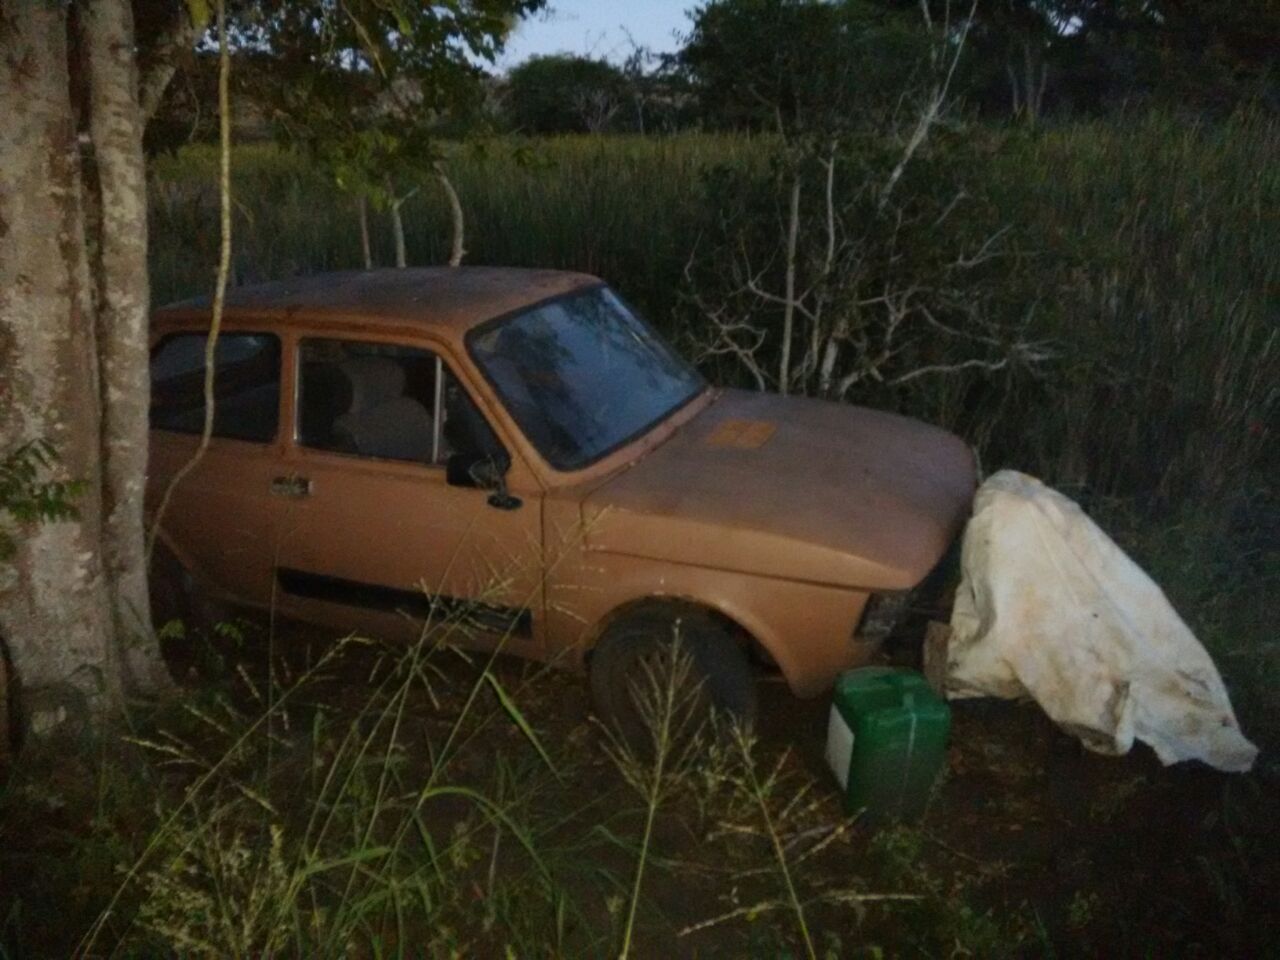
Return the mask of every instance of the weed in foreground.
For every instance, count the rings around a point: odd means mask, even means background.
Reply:
[[[656,820],[661,805],[678,783],[695,768],[702,741],[704,718],[699,708],[704,702],[700,685],[696,682],[692,657],[681,644],[678,625],[674,630],[673,642],[643,664],[642,674],[634,680],[631,693],[648,740],[635,744],[606,727],[609,754],[622,777],[641,799],[644,807],[644,822],[618,954],[622,960],[631,955],[637,913]]]
[[[173,951],[189,956],[344,955],[360,943],[380,954],[462,951],[486,923],[473,921],[499,900],[498,881],[525,884],[525,900],[543,898],[549,911],[566,912],[509,791],[499,783],[472,783],[450,774],[457,746],[489,719],[487,692],[550,764],[536,734],[487,664],[476,672],[442,736],[423,739],[422,704],[439,703],[440,672],[434,662],[449,650],[461,625],[446,620],[424,628],[418,642],[396,655],[353,640],[342,641],[296,678],[271,669],[264,685],[239,666],[228,674],[242,683],[240,705],[221,693],[184,705],[185,728],[130,739],[170,776],[169,789],[160,792],[155,828],[79,949],[86,953],[116,942],[115,953]],[[342,713],[328,706],[346,689],[361,657],[372,660],[362,701]],[[501,877],[491,866],[480,897],[473,895],[485,871],[481,837],[493,838],[493,864],[501,837],[510,839]]]

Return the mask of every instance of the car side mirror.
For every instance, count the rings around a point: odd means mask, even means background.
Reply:
[[[495,490],[503,483],[509,463],[487,454],[468,452],[459,452],[451,454],[446,463],[446,479],[449,485],[482,489]]]
[[[489,454],[465,452],[459,452],[451,455],[446,462],[446,480],[449,485],[474,488],[491,491],[488,501],[491,506],[508,510],[518,508],[522,502],[508,492],[505,477],[511,462],[506,456],[495,457]]]

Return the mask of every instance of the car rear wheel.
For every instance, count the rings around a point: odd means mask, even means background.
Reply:
[[[687,657],[687,705],[682,712],[686,731],[709,719],[713,712],[732,717],[737,723],[753,724],[757,708],[755,678],[746,653],[731,632],[709,615],[695,610],[654,609],[629,615],[605,629],[591,656],[590,681],[593,700],[601,720],[636,749],[653,749],[654,710],[646,708],[646,699],[651,703],[653,682],[666,683],[666,670],[675,669],[673,653],[680,649]]]
[[[230,613],[222,604],[209,598],[178,559],[168,550],[158,543],[149,574],[150,602],[153,627],[159,635],[162,657],[175,678],[187,677],[197,666],[199,646],[197,640],[206,642],[211,638],[218,623],[229,619]]]

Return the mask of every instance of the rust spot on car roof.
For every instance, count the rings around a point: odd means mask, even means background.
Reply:
[[[712,447],[746,449],[759,449],[773,436],[777,426],[771,421],[731,419],[722,423],[707,439],[707,445]]]
[[[597,278],[584,274],[560,271],[494,267],[434,267],[333,272],[241,287],[228,292],[224,313],[230,318],[310,319],[315,318],[354,319],[451,327],[462,332],[483,321],[556,296],[600,283]],[[206,318],[212,308],[208,295],[163,306],[155,313],[158,320]]]

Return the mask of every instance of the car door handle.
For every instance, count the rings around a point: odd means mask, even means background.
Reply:
[[[273,479],[270,486],[270,492],[275,495],[293,498],[303,498],[309,496],[312,491],[312,481],[308,478],[298,476],[280,476]]]

